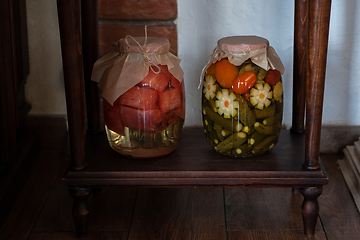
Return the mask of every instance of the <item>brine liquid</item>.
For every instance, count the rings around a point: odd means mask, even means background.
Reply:
[[[125,127],[124,134],[126,135],[121,135],[107,128],[107,126],[105,125],[107,136],[110,146],[116,151],[127,157],[134,158],[149,158],[161,156],[168,154],[171,152],[179,145],[183,130],[184,123],[184,119],[179,118],[176,122],[164,130],[156,133],[152,132],[146,132],[139,130],[135,130]]]

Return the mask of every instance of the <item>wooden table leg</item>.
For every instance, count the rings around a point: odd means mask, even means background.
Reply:
[[[303,195],[304,199],[302,206],[302,214],[304,226],[304,231],[305,235],[313,235],[315,234],[315,230],[316,224],[319,214],[319,205],[317,200],[320,195],[321,195],[322,191],[322,187],[306,187],[308,188],[304,188],[300,189],[301,194]]]
[[[85,111],[84,80],[81,37],[81,4],[80,0],[57,0],[61,45],[63,64],[66,98],[68,125],[69,129],[71,160],[71,168],[74,170],[79,170],[84,169],[87,165],[84,157],[85,149]]]
[[[84,188],[70,187],[69,190],[70,195],[73,197],[74,201],[72,211],[75,226],[77,235],[78,238],[82,238],[87,236],[88,219],[89,213],[88,201],[87,200],[91,193],[91,189],[89,188]]]
[[[308,34],[308,12],[309,0],[295,0],[294,39],[294,51],[293,74],[293,111],[291,133],[303,133],[305,130],[304,126],[305,106],[305,96],[307,73],[307,56]]]
[[[84,73],[86,104],[87,128],[88,126],[87,133],[92,134],[97,134],[101,132],[100,109],[100,99],[99,88],[96,82],[92,81],[91,80],[92,69],[94,64],[99,57],[99,35],[98,30],[99,26],[98,9],[98,0],[81,0],[81,11],[82,33],[83,62],[84,68]]]
[[[308,76],[306,84],[306,116],[305,157],[304,170],[316,170],[320,168],[319,161],[320,138],[322,119],[322,114],[324,90],[326,66],[328,39],[329,27],[331,4],[331,0],[312,0],[309,4],[309,17],[308,54],[308,58],[307,62],[308,68]]]

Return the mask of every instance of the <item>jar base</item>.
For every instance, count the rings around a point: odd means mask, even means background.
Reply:
[[[146,158],[151,158],[158,157],[166,155],[170,153],[178,147],[182,134],[183,130],[184,120],[180,118],[175,123],[163,130],[159,132],[146,132],[139,130],[134,130],[127,127],[124,128],[124,135],[121,135],[111,130],[105,125],[106,132],[108,140],[110,147],[125,157],[134,159],[139,158],[143,159]]]
[[[141,148],[132,148],[130,149],[120,148],[115,144],[109,146],[113,149],[122,155],[127,158],[136,159],[154,158],[167,155],[177,148],[178,144],[177,145],[173,145],[171,148],[167,147],[166,149],[156,148],[151,149]]]
[[[261,156],[266,154],[271,150],[266,150],[268,151],[264,151],[260,153],[255,154],[249,153],[250,154],[244,153],[246,154],[241,154],[237,155],[224,153],[216,151],[219,154],[226,156],[235,158],[240,159],[244,159],[256,157]]]

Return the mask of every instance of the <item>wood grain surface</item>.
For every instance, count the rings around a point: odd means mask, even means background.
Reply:
[[[360,216],[358,211],[345,182],[337,163],[337,159],[342,159],[342,157],[337,155],[326,155],[327,159],[328,159],[325,164],[327,171],[330,176],[328,185],[324,187],[323,194],[319,197],[319,202],[321,210],[321,219],[328,238],[329,240],[336,239],[348,240],[353,239],[360,239]]]
[[[303,233],[301,222],[300,205],[303,197],[298,193],[294,195],[289,188],[165,188],[105,187],[90,196],[89,200],[91,211],[89,222],[89,229],[88,240],[137,239],[213,239],[257,239],[307,239]],[[47,123],[43,120],[36,121],[42,126],[46,126],[53,130],[51,141],[45,141],[47,131],[39,131],[44,136],[39,136],[43,147],[25,186],[0,231],[0,239],[59,240],[77,239],[71,214],[71,206],[72,200],[68,193],[67,186],[62,184],[61,178],[66,172],[68,161],[67,139],[63,137],[66,132],[66,125],[52,119]],[[320,214],[313,239],[326,239],[331,240],[360,238],[360,216],[338,167],[337,160],[343,158],[343,154],[322,154],[321,158],[327,170],[329,178],[329,184],[324,186],[323,193],[319,198]]]

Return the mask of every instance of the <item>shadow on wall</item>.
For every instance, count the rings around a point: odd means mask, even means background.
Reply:
[[[358,17],[359,1],[334,1],[332,5],[332,9],[330,21],[330,28],[328,52],[327,65],[327,70],[325,86],[324,106],[330,106],[323,109],[323,123],[327,125],[352,125],[357,124],[355,120],[359,105],[359,101],[355,99],[359,96],[356,88],[360,86],[359,81],[360,75],[358,70],[359,58],[359,50],[360,44],[354,39],[358,38],[359,32],[356,28],[359,28]]]

